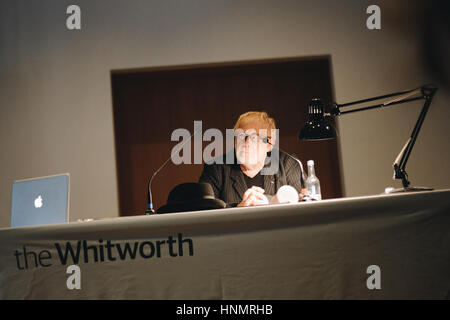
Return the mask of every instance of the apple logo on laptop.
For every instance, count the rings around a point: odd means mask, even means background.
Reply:
[[[34,201],[34,204],[35,208],[41,208],[43,204],[43,200],[40,194]]]

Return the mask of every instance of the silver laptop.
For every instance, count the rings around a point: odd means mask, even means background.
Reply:
[[[69,221],[69,174],[62,174],[52,176],[14,181],[12,187],[11,227],[30,226],[64,223]]]

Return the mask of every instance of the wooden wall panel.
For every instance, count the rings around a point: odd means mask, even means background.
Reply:
[[[225,130],[232,127],[240,114],[250,110],[266,110],[277,122],[277,126],[280,130],[280,148],[296,154],[302,161],[306,170],[306,161],[313,158],[316,163],[316,172],[321,182],[323,199],[342,197],[341,179],[339,169],[338,153],[336,141],[304,142],[298,141],[297,136],[300,128],[307,116],[307,104],[312,97],[320,97],[329,105],[333,100],[331,77],[331,62],[329,56],[313,57],[173,67],[111,71],[115,132],[117,169],[120,211],[121,215],[139,215],[145,211],[148,179],[170,155],[172,149],[178,142],[170,141],[172,132],[178,128],[187,128],[192,134],[195,120],[202,120],[203,132],[210,128],[221,129],[225,138]],[[176,165],[170,162],[152,182],[152,192],[156,209],[164,204],[171,189],[182,182],[197,181],[204,164]],[[203,142],[205,147],[210,142]]]

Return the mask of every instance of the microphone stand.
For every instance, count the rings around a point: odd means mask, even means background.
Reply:
[[[147,208],[145,212],[146,215],[151,215],[156,213],[153,207],[152,195],[151,190],[151,184],[154,178],[162,168],[164,168],[171,158],[170,156],[163,164],[163,165],[159,167],[157,171],[155,171],[153,175],[151,177],[148,183],[148,194],[147,196],[148,204]]]
[[[172,157],[172,154],[153,174],[149,180],[148,185],[148,192],[147,197],[148,203],[146,211],[145,209],[145,214],[148,215],[156,214],[153,205],[151,189],[151,184],[156,175],[163,169]],[[190,142],[191,141],[193,136],[198,132],[194,130],[194,134],[193,132],[187,140],[180,146],[180,149],[182,149],[186,143]]]
[[[299,165],[301,172],[301,179],[304,181],[301,181],[301,184],[302,190],[305,185],[306,181],[306,177],[303,166],[300,160],[295,157],[289,153],[279,147],[277,149],[283,152],[292,159],[296,161]],[[266,142],[274,147],[276,146],[270,142]]]
[[[331,115],[338,116],[344,114],[366,110],[383,107],[419,100],[425,100],[425,101],[417,121],[411,135],[395,160],[393,164],[394,174],[393,179],[401,179],[403,188],[397,189],[391,189],[385,193],[391,193],[411,191],[416,191],[433,190],[432,188],[410,187],[410,183],[405,168],[410,155],[415,143],[420,130],[433,98],[437,90],[437,87],[433,85],[426,85],[416,89],[399,92],[343,104],[335,104],[331,110]],[[394,95],[398,97],[379,104],[374,105],[341,112],[340,108],[386,98],[394,97]],[[419,97],[411,98],[412,97],[419,94]]]

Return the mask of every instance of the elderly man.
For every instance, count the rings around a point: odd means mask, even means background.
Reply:
[[[275,121],[265,112],[252,111],[243,114],[239,117],[234,127],[235,133],[235,161],[231,164],[223,162],[222,163],[206,164],[198,181],[211,184],[216,198],[223,200],[229,206],[250,206],[267,204],[280,187],[284,185],[289,185],[295,188],[300,195],[303,185],[301,169],[298,163],[283,152],[279,151],[279,161],[276,172],[264,171],[270,163],[266,163],[267,156],[273,149],[275,137],[271,136],[272,130],[276,130]]]

